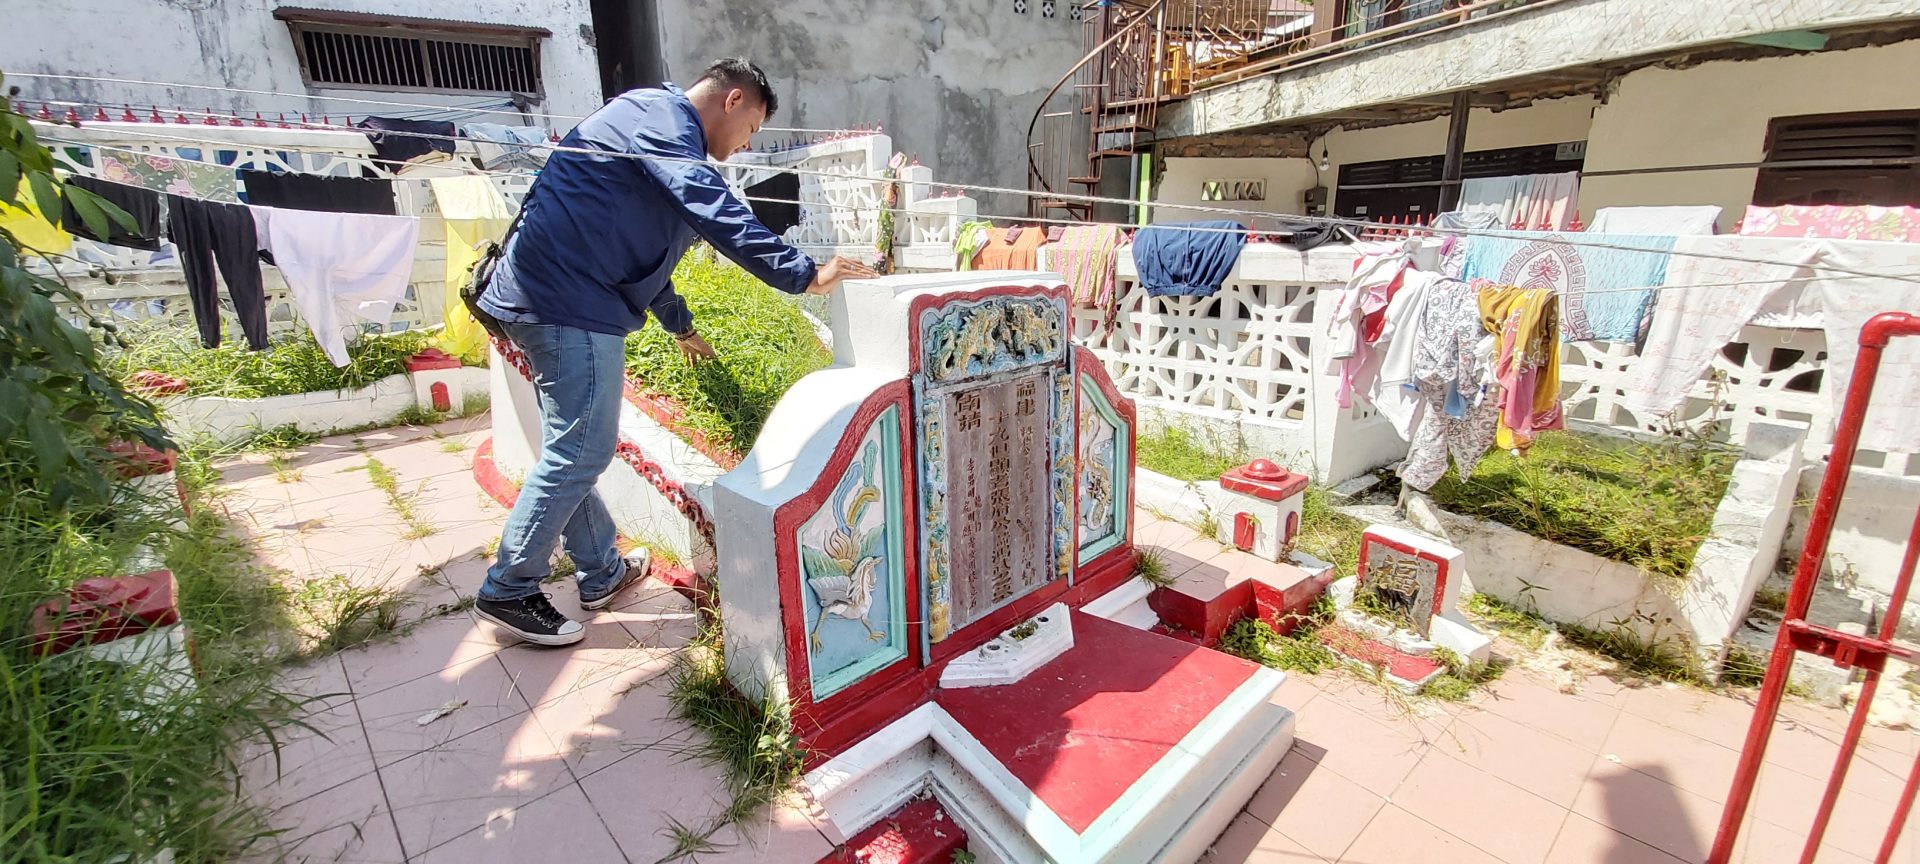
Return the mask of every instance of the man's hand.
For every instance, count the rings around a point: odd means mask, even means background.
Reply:
[[[839,282],[851,278],[871,278],[877,275],[874,270],[864,264],[841,257],[835,257],[825,265],[818,268],[815,278],[807,293],[817,295],[830,295]]]
[[[696,364],[717,357],[717,352],[696,332],[690,331],[683,336],[676,336],[676,343],[684,358],[691,364]]]

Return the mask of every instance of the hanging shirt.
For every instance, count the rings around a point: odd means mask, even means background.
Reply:
[[[995,228],[990,231],[989,238],[977,256],[973,266],[980,270],[1034,270],[1037,266],[1037,250],[1048,241],[1046,234],[1040,230],[1022,231],[1017,227],[1007,229]]]
[[[241,203],[236,191],[235,172],[231,169],[154,154],[128,154],[103,151],[96,154],[99,161],[99,175],[101,179],[148,189],[159,192],[218,203]]]
[[[384,179],[339,177],[297,173],[243,170],[239,172],[246,191],[247,203],[257,206],[327,212],[396,215],[396,206],[393,181]]]
[[[1150,296],[1210,296],[1217,292],[1229,275],[1246,243],[1246,226],[1231,221],[1211,221],[1168,225],[1151,225],[1141,229],[1134,239],[1133,255],[1140,282]],[[1182,229],[1224,229],[1220,230],[1186,230]]]
[[[956,231],[953,246],[957,263],[957,269],[961,271],[971,271],[974,267],[975,257],[988,241],[992,227],[990,222],[983,220],[973,220],[961,224]]]
[[[160,194],[147,189],[75,175],[63,178],[66,186],[85,190],[115,205],[132,217],[134,223],[130,228],[109,217],[109,230],[105,236],[96,236],[74,209],[70,197],[66,200],[62,222],[65,228],[76,236],[123,247],[154,251],[159,249],[164,231],[162,216],[163,208]]]
[[[670,285],[673,269],[697,235],[771,287],[792,294],[804,293],[815,277],[816,264],[762,226],[706,159],[706,139],[697,113],[682,91],[669,83],[665,89],[634,90],[619,96],[579,124],[562,143],[570,148],[697,161],[664,161],[565,151],[555,152],[523,206],[525,214],[482,302],[489,313],[505,322],[557,324],[621,336],[641,328],[651,310],[669,332],[684,332],[692,326],[691,314]]]
[[[513,209],[491,178],[474,176],[430,178],[429,185],[436,199],[445,231],[446,272],[443,304],[444,322],[441,335],[436,344],[444,351],[459,357],[477,357],[486,345],[486,332],[473,318],[459,292],[469,279],[471,268],[479,259],[486,244],[500,241],[511,223]]]
[[[782,172],[744,189],[745,197],[749,198],[748,205],[757,219],[771,232],[777,235],[783,235],[801,222],[801,208],[799,203],[800,175],[788,172]]]
[[[368,117],[353,125],[362,129],[375,150],[379,160],[397,165],[433,153],[452,155],[455,151],[454,137],[457,130],[453,123],[444,121],[427,121],[382,117]],[[414,134],[387,134],[395,132]]]
[[[261,248],[269,253],[288,285],[294,302],[329,359],[337,366],[348,366],[347,334],[368,324],[384,327],[411,282],[419,219],[390,215],[343,214],[253,206],[252,211]]]

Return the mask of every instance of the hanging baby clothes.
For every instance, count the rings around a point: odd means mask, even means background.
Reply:
[[[1466,239],[1466,257],[1461,277],[1466,280],[1485,279],[1499,284],[1555,290],[1562,298],[1565,340],[1635,342],[1640,336],[1652,304],[1654,289],[1664,283],[1673,236],[1599,235],[1588,233],[1568,236],[1532,232],[1512,237],[1473,236]]]
[[[984,220],[973,220],[961,224],[956,231],[953,245],[958,271],[969,271],[973,269],[976,256],[990,238],[992,224]]]
[[[328,212],[394,215],[396,211],[393,181],[384,179],[339,177],[308,174],[243,170],[238,173],[246,189],[248,203],[258,206]]]
[[[1150,296],[1210,296],[1218,291],[1229,275],[1246,243],[1246,226],[1230,221],[1209,221],[1170,225],[1152,225],[1142,228],[1135,237],[1132,249],[1140,283]]]
[[[203,347],[214,348],[221,343],[221,309],[215,277],[216,264],[250,349],[263,351],[267,346],[267,315],[264,289],[257,255],[260,248],[255,222],[245,205],[210,202],[169,194],[167,237],[177,248],[190,303]]]
[[[134,221],[130,227],[110,218],[106,236],[96,236],[74,209],[71,196],[66,198],[62,223],[75,236],[124,247],[154,251],[159,250],[163,232],[163,205],[159,193],[137,187],[77,175],[64,178],[65,186],[85,190],[125,211]]]
[[[479,259],[485,244],[501,241],[512,220],[513,208],[490,177],[468,176],[464,177],[432,178],[428,181],[438,203],[445,227],[446,275],[443,302],[444,327],[437,343],[442,350],[459,357],[477,357],[486,345],[486,332],[473,318],[460,295],[460,290],[468,281],[471,269]]]
[[[1523,450],[1531,446],[1537,431],[1563,428],[1564,422],[1560,412],[1560,340],[1557,296],[1549,289],[1490,284],[1483,281],[1476,284],[1484,329],[1495,335],[1494,376],[1500,386],[1500,413],[1495,444],[1502,449]]]
[[[1398,472],[1406,484],[1421,491],[1429,490],[1447,471],[1449,455],[1461,479],[1470,478],[1478,463],[1495,441],[1500,402],[1488,394],[1492,340],[1486,332],[1480,310],[1478,290],[1458,280],[1440,279],[1427,289],[1421,313],[1419,336],[1413,347],[1412,378],[1420,411],[1412,433],[1408,455]]]
[[[462,135],[474,140],[475,151],[483,168],[490,170],[537,170],[542,167],[551,153],[549,131],[541,127],[517,126],[489,123],[474,123],[462,127]]]
[[[780,172],[765,180],[743,189],[750,210],[759,222],[776,236],[784,235],[802,221],[800,202],[800,176],[790,172]]]
[[[349,365],[345,333],[363,322],[384,327],[410,284],[419,225],[417,218],[386,215],[345,214],[252,207],[262,247],[270,253],[289,286],[294,302],[327,356],[337,366]]]
[[[4,229],[19,246],[49,254],[64,254],[72,248],[72,236],[44,215],[27,179],[21,177],[14,205],[0,204],[0,229]],[[55,218],[59,215],[56,208]]]
[[[1445,278],[1429,271],[1409,270],[1404,274],[1400,289],[1394,294],[1385,311],[1385,326],[1376,342],[1385,345],[1377,371],[1369,385],[1368,400],[1394,427],[1402,439],[1410,441],[1421,412],[1417,394],[1413,392],[1414,362],[1417,347],[1425,341],[1424,314],[1432,289]]]
[[[124,154],[99,151],[99,177],[104,180],[136,186],[167,194],[194,198],[219,203],[241,203],[236,190],[234,170],[227,168],[154,154]]]
[[[1024,230],[1017,226],[1011,229],[993,228],[989,240],[976,257],[973,269],[986,270],[1034,270],[1037,266],[1037,250],[1048,241],[1045,232],[1038,229]]]
[[[1050,253],[1050,260],[1054,269],[1069,286],[1074,307],[1097,310],[1103,323],[1111,323],[1116,312],[1115,269],[1118,247],[1123,235],[1118,227],[1110,224],[1092,224],[1068,227]]]
[[[1399,288],[1406,272],[1413,267],[1414,241],[1353,244],[1360,257],[1355,261],[1353,278],[1334,298],[1334,311],[1329,320],[1330,356],[1335,365],[1331,371],[1341,376],[1336,388],[1336,401],[1340,408],[1351,407],[1353,390],[1367,388],[1378,361],[1370,346],[1384,330],[1386,308]]]

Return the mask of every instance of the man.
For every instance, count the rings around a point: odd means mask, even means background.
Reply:
[[[778,104],[763,72],[743,59],[717,62],[686,92],[674,86],[626,92],[581,122],[561,144],[601,153],[555,152],[523,206],[525,212],[481,304],[502,322],[531,365],[541,413],[542,450],[506,523],[496,560],[478,594],[476,613],[529,643],[566,646],[584,639],[583,627],[557,611],[541,588],[555,547],[562,542],[574,563],[582,609],[601,609],[649,569],[644,548],[624,559],[615,549],[616,527],[593,487],[615,454],[624,376],[624,336],[642,327],[650,313],[672,335],[691,363],[714,356],[670,282],[672,271],[697,236],[768,284],[788,293],[827,294],[842,279],[873,275],[866,267],[839,258],[821,267],[765,229],[705,159],[725,159],[742,150]]]

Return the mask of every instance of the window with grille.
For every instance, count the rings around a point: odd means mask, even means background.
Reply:
[[[1753,201],[1757,206],[1804,205],[1920,206],[1920,111],[1898,111],[1773,118],[1769,125],[1764,164],[1758,173]]]
[[[274,13],[289,26],[304,78],[309,85],[352,89],[403,90],[487,94],[542,94],[539,42],[549,33],[545,29],[352,13],[282,8]]]

